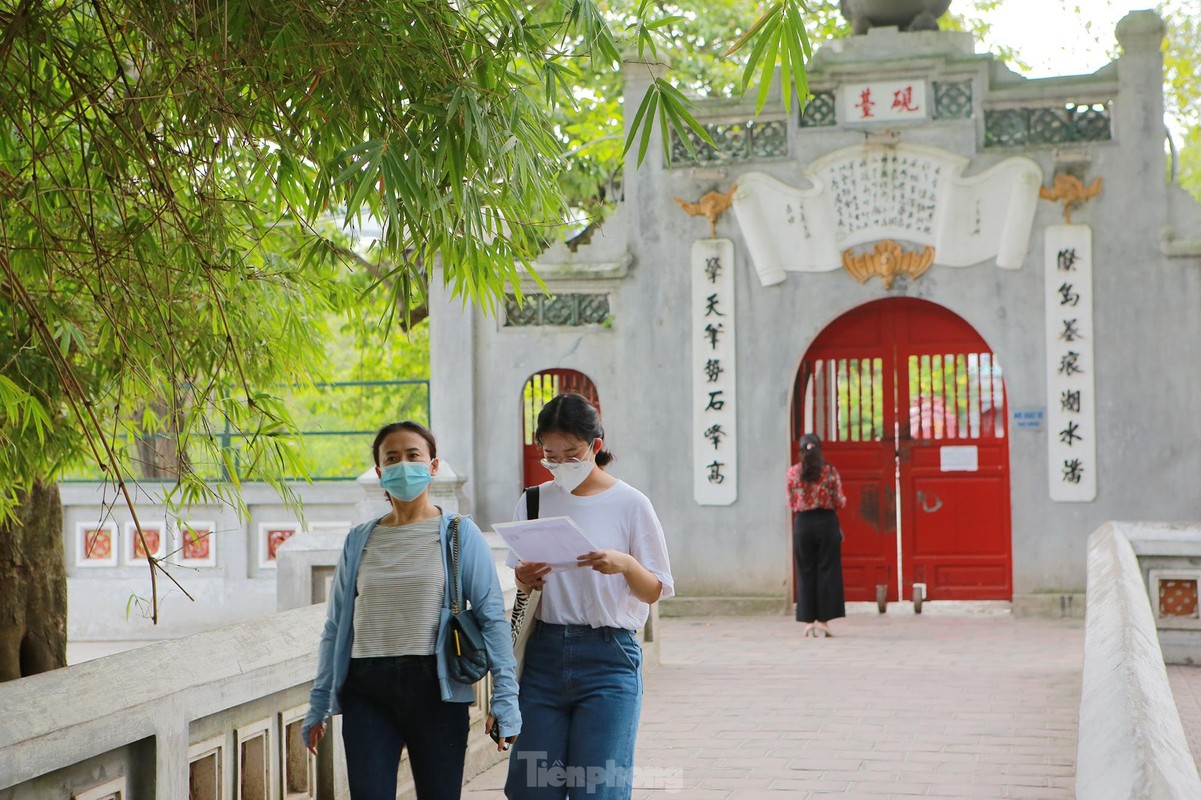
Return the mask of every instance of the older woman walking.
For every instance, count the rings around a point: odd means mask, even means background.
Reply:
[[[418,800],[450,800],[460,798],[468,734],[469,705],[475,700],[473,685],[457,682],[448,670],[446,658],[453,580],[451,569],[457,555],[460,587],[482,630],[493,681],[492,712],[499,721],[499,737],[512,743],[521,729],[510,629],[491,553],[477,526],[468,518],[446,512],[431,503],[428,487],[439,466],[434,435],[419,423],[404,421],[386,425],[378,432],[372,449],[376,468],[391,505],[390,513],[350,530],[333,581],[325,626],[319,645],[317,673],[302,734],[312,752],[325,733],[325,719],[340,711],[351,800],[395,800],[401,751],[408,747]]]

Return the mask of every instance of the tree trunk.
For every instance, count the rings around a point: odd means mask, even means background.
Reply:
[[[176,479],[188,465],[187,455],[178,448],[179,435],[182,425],[182,411],[170,409],[166,402],[156,402],[151,404],[151,409],[162,418],[170,414],[169,433],[138,437],[136,441],[138,464],[140,476],[149,479]]]
[[[57,483],[38,483],[22,497],[15,521],[0,525],[0,682],[66,666],[66,626],[67,604],[66,568],[62,529],[62,508]]]

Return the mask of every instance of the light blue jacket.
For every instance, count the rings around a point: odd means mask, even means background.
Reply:
[[[508,737],[520,734],[521,724],[510,624],[505,614],[504,601],[491,552],[476,524],[465,514],[459,522],[459,566],[462,595],[474,612],[483,634],[493,683],[491,711],[499,721],[500,736]],[[309,731],[332,714],[340,713],[340,694],[348,674],[354,635],[354,609],[358,571],[364,547],[376,521],[354,527],[348,534],[333,579],[327,617],[319,644],[317,672],[310,695],[309,710],[302,728],[302,741],[308,742]],[[450,524],[457,514],[442,512],[440,527],[443,563],[447,578],[436,643],[437,671],[443,701],[469,703],[475,700],[473,685],[455,682],[447,674],[445,649],[452,593]]]

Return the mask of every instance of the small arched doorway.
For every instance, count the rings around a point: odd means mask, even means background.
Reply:
[[[582,372],[570,369],[548,369],[534,374],[526,382],[522,391],[523,469],[523,488],[540,484],[552,479],[551,474],[540,463],[542,452],[535,441],[538,414],[546,403],[557,395],[568,393],[579,393],[591,402],[599,414],[601,410],[597,389],[592,380]]]
[[[849,505],[839,514],[845,537],[841,551],[847,600],[875,601],[878,586],[885,585],[888,599],[912,599],[913,583],[925,584],[925,599],[1012,600],[1012,563],[1005,394],[1000,363],[981,336],[959,316],[935,304],[912,298],[890,298],[865,304],[836,319],[813,341],[798,370],[793,398],[791,458],[796,463],[798,437],[811,430],[822,437],[825,456],[841,473]]]

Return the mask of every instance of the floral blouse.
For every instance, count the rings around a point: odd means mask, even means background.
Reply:
[[[793,464],[787,471],[788,506],[795,512],[817,509],[827,509],[834,510],[844,508],[846,503],[839,474],[835,468],[828,464],[823,466],[819,480],[815,482],[809,482],[802,479],[801,474],[802,468],[800,464]]]

